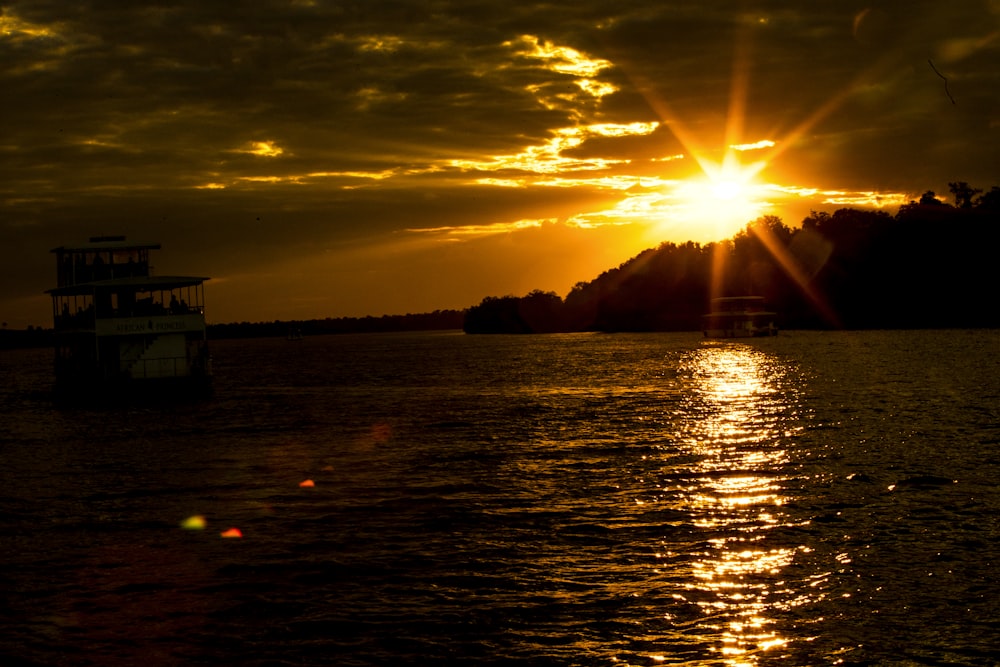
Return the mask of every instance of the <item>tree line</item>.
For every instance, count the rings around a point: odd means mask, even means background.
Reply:
[[[329,318],[302,320],[280,320],[257,322],[244,321],[240,322],[212,324],[207,325],[207,335],[210,340],[243,338],[304,336],[359,333],[382,333],[430,330],[458,330],[462,328],[465,311],[451,309],[416,314]],[[0,328],[0,349],[4,349],[53,346],[54,342],[54,329],[30,326],[24,330]]]
[[[536,290],[524,296],[487,297],[466,311],[463,329],[469,333],[533,333],[586,331],[699,331],[713,296],[761,295],[777,313],[784,328],[931,328],[1000,326],[1000,304],[996,266],[1000,243],[1000,188],[995,186],[987,192],[961,181],[948,184],[955,203],[944,203],[931,191],[901,207],[895,217],[883,211],[844,208],[832,213],[812,211],[796,229],[788,226],[777,216],[764,216],[751,222],[731,239],[714,243],[666,243],[642,253],[589,282],[578,282],[564,299],[554,293]]]
[[[301,320],[276,320],[272,322],[247,322],[212,324],[207,325],[207,334],[210,339],[304,336],[359,333],[383,333],[430,330],[456,330],[462,328],[465,310],[437,310],[429,313],[356,317],[347,317]]]

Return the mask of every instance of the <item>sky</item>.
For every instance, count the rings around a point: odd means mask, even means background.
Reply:
[[[208,322],[261,321],[413,313],[477,305],[485,296],[522,295],[537,288],[564,296],[573,287],[664,241],[705,243],[730,237],[756,216],[776,215],[794,228],[810,212],[878,206],[890,213],[930,189],[949,202],[948,182],[963,181],[987,190],[1000,180],[1000,0],[773,1],[653,0],[514,2],[507,0],[200,0],[154,3],[85,0],[0,2],[0,317],[10,328],[52,325],[48,289],[55,286],[55,248],[111,233],[164,244],[153,264],[158,274],[211,276],[206,288]]]

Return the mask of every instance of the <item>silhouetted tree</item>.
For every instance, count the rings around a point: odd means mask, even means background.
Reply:
[[[966,181],[949,182],[949,189],[955,199],[955,207],[965,209],[973,207],[973,198],[978,194],[983,193],[982,189],[974,188],[970,186]]]
[[[1000,211],[1000,187],[994,186],[987,192],[977,199],[976,203],[976,207],[983,211]]]
[[[535,290],[519,300],[518,309],[520,319],[531,333],[552,333],[566,330],[563,301],[555,292],[547,292],[540,290]]]
[[[946,205],[945,203],[940,201],[936,196],[935,192],[928,190],[921,197],[918,204],[925,206],[942,206]]]
[[[467,333],[531,333],[530,329],[521,317],[519,305],[520,298],[510,295],[502,297],[485,297],[479,305],[469,308],[466,313],[462,329]]]

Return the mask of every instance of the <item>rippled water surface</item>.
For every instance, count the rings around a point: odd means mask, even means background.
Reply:
[[[693,334],[479,337],[443,333],[214,342],[217,396],[202,404],[57,411],[47,399],[51,354],[43,350],[0,352],[0,560],[0,663],[48,665],[219,664],[294,665],[450,664],[671,665],[993,665],[1000,632],[1000,488],[1000,331],[794,333],[747,343],[705,341]]]

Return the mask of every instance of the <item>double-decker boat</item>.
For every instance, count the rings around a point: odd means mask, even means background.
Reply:
[[[778,331],[775,322],[776,313],[765,309],[765,299],[761,296],[732,296],[711,299],[711,312],[704,316],[704,336],[716,338],[734,338],[776,336]]]
[[[210,390],[210,370],[204,310],[204,277],[153,275],[149,259],[150,251],[160,249],[160,244],[127,242],[124,236],[91,237],[86,245],[55,247],[57,266],[57,287],[47,291],[52,297],[54,322],[56,391],[61,395],[127,394],[148,389],[201,393]]]

